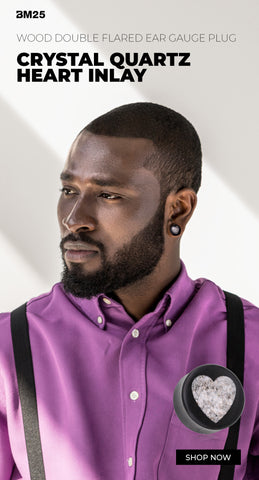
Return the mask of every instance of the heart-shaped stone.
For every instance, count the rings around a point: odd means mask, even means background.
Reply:
[[[192,381],[192,393],[196,402],[204,414],[212,421],[216,423],[224,417],[232,405],[236,395],[236,387],[234,382],[228,376],[220,376],[214,381],[209,377],[205,375],[199,375]]]

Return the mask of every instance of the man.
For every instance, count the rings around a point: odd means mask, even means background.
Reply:
[[[213,283],[204,279],[193,281],[188,277],[179,253],[181,235],[196,206],[196,195],[201,181],[201,147],[196,131],[184,117],[168,108],[150,103],[135,103],[117,108],[96,119],[81,131],[73,144],[61,176],[62,186],[58,209],[64,267],[62,282],[55,285],[49,293],[33,299],[26,304],[37,398],[37,406],[44,467],[47,480],[134,480],[152,480],[218,479],[220,465],[176,465],[176,449],[224,449],[228,429],[206,435],[191,431],[178,420],[173,407],[173,392],[180,379],[197,366],[210,363],[226,366],[226,306],[224,292]],[[0,479],[30,479],[10,328],[10,315],[3,314],[0,321],[1,369],[0,406]],[[259,479],[256,463],[259,453],[258,399],[258,343],[259,311],[247,301],[243,301],[246,337],[244,380],[246,403],[241,419],[238,443],[242,460],[235,468],[235,480]]]

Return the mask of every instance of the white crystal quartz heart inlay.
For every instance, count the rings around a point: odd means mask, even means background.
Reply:
[[[236,395],[236,387],[234,382],[227,376],[220,376],[214,381],[209,377],[205,375],[199,375],[192,381],[192,393],[195,400],[202,411],[209,419],[216,423],[224,417],[232,405]]]

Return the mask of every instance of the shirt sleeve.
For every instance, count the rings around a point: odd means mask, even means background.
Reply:
[[[14,461],[12,456],[8,433],[5,402],[4,386],[0,375],[0,480],[10,480],[11,476],[14,466]]]

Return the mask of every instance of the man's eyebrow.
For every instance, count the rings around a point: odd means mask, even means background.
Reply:
[[[71,174],[67,172],[62,172],[60,175],[60,179],[64,181],[67,181],[75,179],[73,178],[75,177]]]
[[[111,186],[122,187],[126,187],[125,183],[115,178],[111,177],[103,177],[105,178],[97,177],[93,177],[90,182],[100,186]],[[71,181],[75,180],[75,176],[69,172],[62,172],[59,178],[63,181]]]

